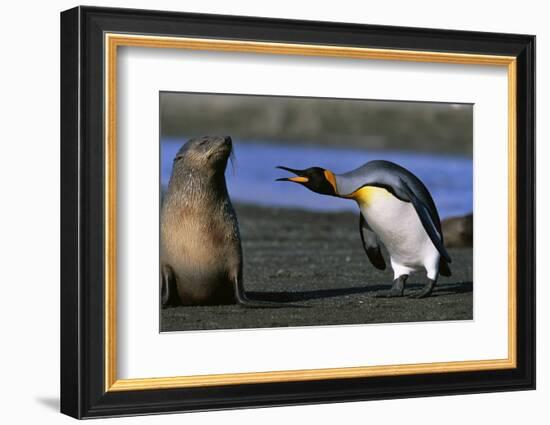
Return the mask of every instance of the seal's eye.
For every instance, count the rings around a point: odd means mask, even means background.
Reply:
[[[174,158],[174,162],[178,161],[179,159],[183,158],[183,155],[179,155]]]

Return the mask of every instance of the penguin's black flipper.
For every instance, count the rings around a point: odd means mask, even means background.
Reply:
[[[432,219],[428,209],[424,203],[420,200],[405,182],[401,180],[400,188],[404,191],[414,207],[420,219],[423,226],[434,245],[441,255],[448,263],[452,262],[450,257],[443,244],[441,231],[437,228]]]
[[[359,227],[362,243],[365,251],[370,261],[376,268],[381,270],[385,270],[386,264],[381,252],[379,243],[378,238],[374,232],[370,228],[362,213],[360,213]]]
[[[447,277],[450,277],[452,274],[452,272],[448,264],[444,258],[442,256],[440,259],[439,267],[439,271],[440,275]]]

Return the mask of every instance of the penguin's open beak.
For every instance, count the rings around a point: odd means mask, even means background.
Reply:
[[[305,170],[297,170],[282,166],[277,166],[276,168],[291,172],[292,173],[298,175],[295,177],[283,178],[279,178],[275,180],[278,181],[289,181],[299,183],[305,183],[309,181],[309,178],[303,175],[304,171]]]

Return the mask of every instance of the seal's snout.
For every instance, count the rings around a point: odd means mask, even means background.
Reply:
[[[232,142],[232,140],[230,136],[220,136],[216,145],[216,149],[221,152],[224,152],[228,154],[231,154],[233,149]]]
[[[207,152],[206,159],[214,161],[225,160],[232,155],[232,141],[231,137],[227,136],[213,136],[208,138],[208,142],[205,146]]]
[[[231,153],[233,152],[232,140],[230,136],[224,136],[223,138],[223,142],[227,150]]]
[[[211,148],[227,150],[227,151],[231,151],[232,149],[232,140],[230,136],[216,136],[211,138],[210,142],[210,146]]]

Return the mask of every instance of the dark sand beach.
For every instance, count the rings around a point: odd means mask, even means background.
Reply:
[[[441,277],[433,295],[427,299],[397,298],[374,298],[375,293],[389,288],[393,277],[389,264],[385,271],[379,271],[370,264],[363,250],[358,230],[358,216],[350,213],[323,213],[289,209],[269,208],[236,204],[236,209],[240,226],[244,255],[244,283],[246,290],[257,299],[286,301],[298,306],[260,309],[243,308],[238,305],[175,307],[161,311],[161,331],[171,331],[329,325],[456,320],[471,320],[473,316],[472,248],[448,249],[453,261],[451,265],[453,274],[450,278]],[[404,295],[420,289],[426,281],[425,274],[420,273],[410,276]]]

